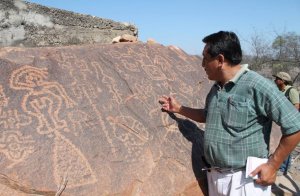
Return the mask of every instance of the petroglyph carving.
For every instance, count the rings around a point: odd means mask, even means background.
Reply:
[[[177,69],[181,71],[182,72],[195,72],[196,70],[192,65],[187,63],[188,64],[178,64]]]
[[[158,67],[160,67],[163,71],[163,72],[167,73],[165,72],[169,72],[173,69],[171,69],[172,65],[170,63],[167,58],[163,58],[163,57],[159,55],[155,55],[154,59],[153,60],[153,64]]]
[[[3,130],[8,129],[13,130],[18,129],[22,126],[25,126],[31,124],[32,121],[31,118],[25,115],[19,114],[19,113],[16,109],[8,110],[3,109],[6,108],[8,106],[8,102],[9,98],[6,97],[3,87],[0,84],[0,128],[5,129]]]
[[[2,86],[1,84],[0,86],[0,108],[4,107],[8,105],[8,99],[5,94],[4,91],[3,87]]]
[[[13,162],[7,168],[11,168],[15,165],[23,161],[32,153],[34,152],[34,147],[33,145],[34,141],[31,136],[25,136],[20,133],[22,132],[16,131],[4,131],[0,132],[0,152],[4,154],[7,158],[9,160]]]
[[[56,61],[57,61],[59,65],[63,68],[67,70],[70,70],[70,75],[72,75],[73,71],[73,66],[72,66],[76,60],[76,56],[72,54],[64,52],[60,53],[51,53],[51,58]]]
[[[120,69],[120,72],[122,72],[121,69],[125,68],[125,69],[130,71],[133,72],[140,72],[140,65],[142,61],[138,61],[139,55],[136,54],[136,51],[132,50],[131,48],[127,48],[127,50],[123,51],[122,52],[122,56],[120,56],[120,51],[112,50],[114,51],[109,51],[109,53],[105,53],[105,55],[109,56],[109,59],[113,58],[118,60],[115,61],[119,63],[116,64],[116,68]],[[135,61],[132,61],[132,58],[135,58]]]
[[[90,116],[86,113],[82,111],[78,110],[77,111],[73,111],[73,112],[68,114],[68,117],[71,123],[72,128],[72,132],[73,132],[75,136],[77,136],[85,130],[88,129],[92,129],[95,124],[94,120],[95,121],[97,121],[97,118],[93,117],[91,120],[92,117]]]
[[[149,103],[148,99],[151,99],[152,101],[153,93],[153,88],[149,82],[143,79],[139,82],[141,83],[135,83],[133,88],[134,94],[130,96],[130,97],[125,100],[125,103],[129,101],[130,101],[130,99],[134,98],[143,103],[140,103],[148,110],[150,110],[151,106],[151,103]]]
[[[140,66],[138,61],[133,61],[131,60],[133,56],[136,56],[137,58],[136,52],[130,48],[128,48],[126,52],[122,53],[122,56],[119,56],[119,60],[121,61],[122,68],[123,67],[129,71],[134,72],[140,72]]]
[[[182,73],[180,69],[178,72],[175,72],[175,68],[177,68],[173,66],[170,60],[170,57],[163,57],[159,54],[158,54],[154,56],[153,64],[157,67],[158,67],[163,71],[160,71],[166,74],[167,81],[174,81],[178,79],[178,74]]]
[[[61,179],[67,176],[68,180],[68,187],[71,188],[94,183],[97,181],[93,172],[88,162],[80,150],[79,150],[66,138],[62,135],[58,133],[55,139],[54,144],[55,142],[54,149],[54,173],[55,181],[57,185],[60,183]]]
[[[169,83],[168,81],[163,81],[159,84],[157,84],[158,87],[164,89],[168,89],[169,92],[173,92],[173,88],[172,87]]]
[[[23,66],[12,73],[10,80],[10,87],[17,90],[25,90],[29,91],[24,97],[21,104],[24,111],[29,114],[35,117],[39,120],[39,124],[37,128],[38,133],[47,135],[51,137],[54,132],[58,130],[63,130],[67,128],[65,120],[60,119],[58,116],[64,102],[67,108],[74,107],[75,103],[67,94],[63,87],[57,82],[46,82],[48,75],[47,69],[36,68],[31,66]]]
[[[0,84],[0,127],[2,130],[0,133],[0,152],[6,156],[8,160],[13,162],[6,168],[11,168],[15,165],[21,162],[29,156],[29,154],[33,153],[34,148],[32,144],[34,142],[30,136],[24,136],[18,131],[12,129],[18,129],[22,126],[25,126],[31,123],[31,118],[24,115],[20,115],[16,109],[10,110],[6,110],[2,109],[8,106],[8,99],[5,94],[2,86]],[[13,130],[11,131],[2,131],[4,130]]]
[[[19,113],[16,109],[10,110],[1,110],[1,107],[0,109],[0,128],[12,130],[14,129],[18,129],[22,126],[26,126],[32,123],[32,118],[29,116],[24,115]]]
[[[139,157],[142,151],[145,144],[150,138],[150,137],[149,133],[143,124],[139,122],[135,119],[130,116],[124,116],[112,117],[110,116],[106,118],[112,126],[113,128],[113,138],[117,138],[120,141],[125,145],[127,151],[125,155],[125,160],[123,161],[135,161],[135,159]]]
[[[119,117],[112,118],[114,117],[108,117],[109,122],[113,125],[115,133],[115,137],[124,142],[126,142],[130,140],[131,144],[138,145],[142,145],[147,142],[149,138],[149,134],[145,127],[139,122],[132,117],[130,116],[119,116]],[[119,128],[123,129],[121,132]],[[132,136],[136,136],[132,138],[129,137]]]
[[[74,84],[72,88],[72,91],[77,100],[85,100],[83,99],[87,97],[92,98],[97,98],[98,93],[101,93],[102,91],[101,89],[93,86],[94,85],[88,84],[83,84],[77,85],[79,84]]]
[[[172,66],[171,65],[167,58],[162,57],[161,55],[155,55],[153,59],[153,61],[155,65],[159,65],[162,66],[162,67],[165,71],[165,68]]]
[[[153,93],[154,91],[154,89],[149,80],[146,80],[142,79],[140,83],[135,83],[134,88],[134,93],[135,91],[134,97],[138,102],[142,102],[141,103],[137,105],[140,105],[140,107],[145,108],[148,112],[150,118],[154,118],[159,115],[160,115],[161,111],[160,108],[154,107],[156,102],[157,102],[153,97],[157,96]]]
[[[50,82],[46,81],[48,77],[47,69],[38,68],[26,65],[12,72],[10,79],[10,87],[17,90],[25,90],[29,92],[23,97],[21,105],[23,110],[30,115],[38,119],[37,131],[39,134],[46,135],[50,137],[54,137],[54,147],[53,154],[54,176],[56,184],[59,185],[60,179],[67,173],[69,180],[69,187],[75,187],[96,182],[96,179],[90,167],[88,162],[83,155],[80,150],[61,134],[62,131],[69,131],[67,123],[64,119],[59,119],[59,111],[63,109],[64,103],[67,108],[71,108],[76,104],[67,94],[62,85],[57,82]]]
[[[119,89],[117,88],[117,84],[114,78],[110,76],[105,73],[104,73],[103,69],[100,69],[100,70],[102,77],[102,81],[106,86],[107,84],[108,90],[109,88],[109,93],[113,94],[112,95],[112,100],[113,100],[119,104],[122,103],[123,100],[121,96],[123,94],[121,94]]]
[[[142,65],[142,67],[145,72],[151,79],[156,80],[167,80],[167,78],[163,72],[156,66],[154,65]]]
[[[143,100],[144,100],[144,101],[148,99],[149,98],[153,97],[153,86],[148,82],[143,79],[140,83],[135,83],[134,88],[134,89],[136,92],[136,96],[140,97],[138,98]]]
[[[91,63],[92,68],[94,68],[94,74],[96,74],[96,78],[100,81],[99,69],[101,69],[101,64],[99,62],[93,61]]]
[[[187,56],[183,51],[179,49],[180,50],[169,48],[173,51],[179,55],[174,55],[175,58],[172,58],[173,61],[181,62],[177,64],[176,69],[180,70],[180,72],[192,72],[196,71],[195,67],[191,62],[191,60],[187,58]]]
[[[79,69],[80,70],[79,73],[81,73],[83,76],[83,80],[86,81],[87,79],[87,75],[92,73],[92,70],[90,70],[86,62],[87,61],[81,60],[76,59],[76,62],[73,64],[76,65]]]
[[[191,86],[183,82],[180,82],[179,84],[179,88],[178,88],[181,93],[186,95],[189,96],[193,96],[194,92],[194,88]]]

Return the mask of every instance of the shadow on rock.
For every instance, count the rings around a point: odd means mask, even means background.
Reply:
[[[286,175],[283,177],[287,179],[285,180],[287,180],[291,183],[292,187],[287,186],[281,183],[277,184],[273,184],[272,187],[272,193],[277,196],[281,196],[286,195],[285,193],[287,192],[292,194],[292,195],[296,196],[300,195],[300,190],[298,186],[290,176]]]
[[[171,113],[168,113],[170,117],[176,121],[178,125],[179,130],[186,139],[192,143],[192,151],[191,155],[192,163],[192,168],[195,176],[198,182],[200,188],[205,195],[208,195],[208,186],[207,182],[206,173],[205,171],[202,171],[202,168],[206,167],[206,164],[204,158],[203,142],[204,140],[204,130],[202,130],[193,122],[187,119],[178,118],[175,114]]]

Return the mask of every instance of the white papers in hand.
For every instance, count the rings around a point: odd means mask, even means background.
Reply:
[[[251,177],[250,175],[250,173],[254,171],[256,168],[262,164],[267,163],[268,159],[264,158],[253,157],[249,156],[247,159],[246,168],[246,178]],[[252,177],[254,179],[258,179],[258,175]]]

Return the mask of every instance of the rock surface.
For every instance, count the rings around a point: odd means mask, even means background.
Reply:
[[[19,0],[0,0],[0,46],[20,46],[29,47],[52,46],[80,45],[84,44],[101,43],[111,43],[113,38],[125,34],[131,35],[137,37],[138,33],[138,29],[133,25],[126,23],[122,23],[107,19],[98,18],[93,16],[80,14],[68,11],[42,6],[40,5]]]
[[[2,196],[19,195],[55,195],[58,189],[65,195],[203,195],[201,188],[205,177],[200,169],[203,165],[201,160],[202,148],[203,125],[190,121],[179,116],[170,115],[161,112],[158,102],[159,96],[170,93],[184,104],[196,107],[203,107],[206,94],[212,83],[208,81],[203,71],[199,57],[188,55],[176,47],[165,47],[159,44],[127,43],[111,44],[42,48],[0,48],[0,191]]]

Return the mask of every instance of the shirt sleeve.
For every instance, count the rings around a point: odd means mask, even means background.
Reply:
[[[282,133],[284,135],[292,134],[300,130],[300,114],[298,111],[284,95],[283,93],[278,90],[275,86],[267,82],[265,84],[261,84],[258,90],[258,94],[259,100],[257,104],[260,111],[262,115],[266,115],[267,119],[269,119],[273,121],[281,127]]]

